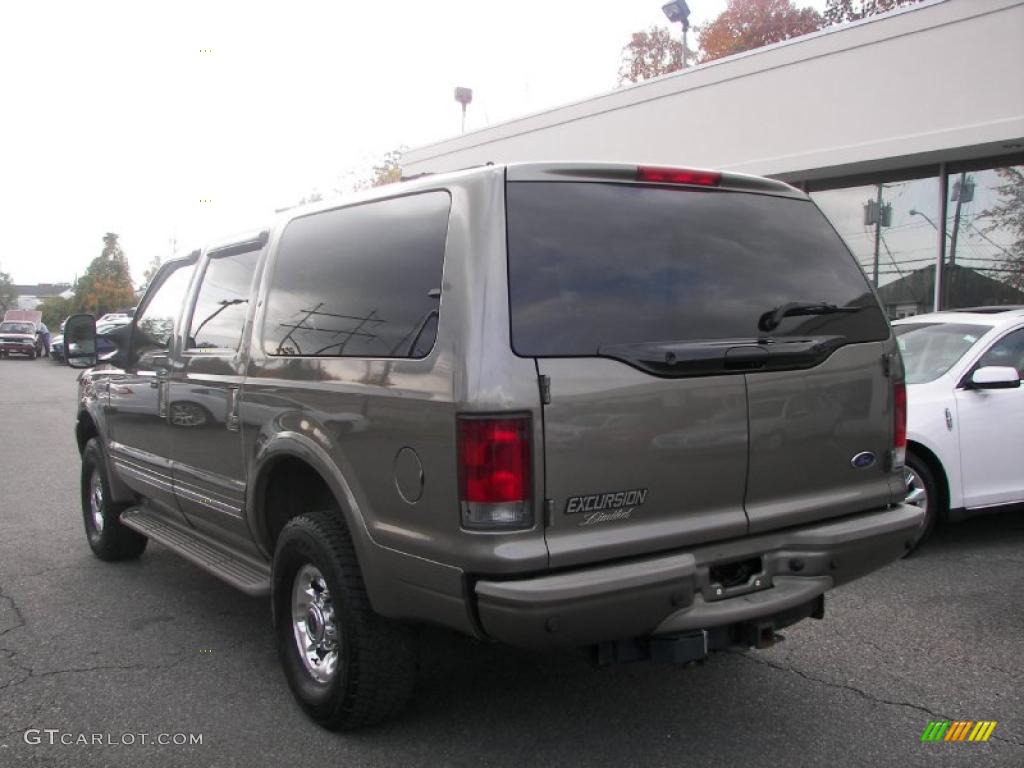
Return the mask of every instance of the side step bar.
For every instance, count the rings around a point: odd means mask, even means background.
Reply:
[[[271,579],[270,566],[229,551],[220,545],[212,542],[198,532],[170,522],[163,516],[141,507],[126,509],[120,516],[121,522],[128,527],[163,545],[245,593],[252,596],[266,596],[270,595]]]

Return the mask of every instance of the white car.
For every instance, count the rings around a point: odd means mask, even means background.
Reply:
[[[908,501],[924,507],[927,513],[915,547],[938,521],[959,519],[973,513],[1024,502],[1024,386],[1024,308],[987,307],[914,316],[893,322],[905,367],[908,399],[907,456]]]
[[[126,313],[107,313],[101,317],[96,321],[97,325],[115,323],[123,325],[129,323],[132,319],[130,315]]]

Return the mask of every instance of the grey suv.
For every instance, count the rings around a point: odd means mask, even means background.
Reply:
[[[780,628],[824,613],[824,592],[901,556],[923,521],[918,507],[904,505],[905,391],[898,349],[874,293],[840,238],[807,196],[783,183],[746,176],[633,165],[528,164],[486,167],[403,182],[352,199],[289,211],[264,231],[210,245],[164,265],[128,327],[111,335],[119,349],[97,362],[93,320],[81,315],[68,322],[69,363],[83,368],[76,432],[82,455],[82,502],[87,539],[98,558],[138,558],[151,538],[251,595],[270,595],[280,660],[296,698],[313,719],[329,728],[350,728],[386,719],[410,697],[417,661],[416,625],[426,623],[525,648],[579,647],[600,664],[644,659],[689,663],[725,646],[770,646]]]

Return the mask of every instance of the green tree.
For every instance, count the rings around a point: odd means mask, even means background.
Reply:
[[[382,159],[373,167],[371,176],[368,182],[368,186],[377,187],[400,181],[402,177],[401,162],[405,147],[400,147],[386,153]]]
[[[135,302],[135,292],[128,264],[119,243],[117,234],[109,232],[103,236],[104,247],[101,254],[92,261],[84,274],[78,281],[75,287],[75,306],[76,310],[100,316],[107,312],[132,306]]]
[[[57,296],[43,299],[36,309],[42,312],[42,320],[52,332],[50,333],[56,333],[60,323],[75,311],[74,303],[73,299],[68,299]]]
[[[912,4],[922,0],[828,0],[823,16],[826,23],[830,25],[860,20],[866,17],[890,11],[896,8]]]
[[[1000,276],[1004,282],[1020,290],[1024,290],[1024,166],[998,168],[995,171],[1004,182],[993,188],[999,197],[998,202],[981,213],[979,218],[986,218],[991,222],[985,229],[986,233],[996,230],[1009,233],[1013,240],[1009,245],[1001,249],[1006,257]]]
[[[9,309],[15,308],[17,303],[17,295],[15,286],[9,273],[0,270],[0,316]]]
[[[652,26],[648,29],[633,33],[629,42],[622,50],[622,58],[619,71],[619,84],[639,82],[680,70],[682,66],[683,47],[681,42],[674,39],[669,29],[658,26]]]
[[[150,284],[156,275],[162,265],[163,261],[160,255],[154,255],[151,259],[144,272],[139,290],[139,294],[144,294]]]
[[[821,28],[824,23],[822,16],[811,7],[798,8],[792,0],[729,0],[726,9],[716,18],[698,28],[697,33],[702,63],[734,54],[754,49],[813,32]]]

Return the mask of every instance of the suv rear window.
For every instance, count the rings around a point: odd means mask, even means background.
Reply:
[[[763,194],[585,182],[510,182],[507,186],[508,248],[513,349],[522,356],[594,356],[604,346],[663,341],[705,341],[815,335],[841,337],[843,343],[882,340],[889,336],[888,325],[861,269],[829,223],[812,202]],[[757,328],[763,314],[792,302],[829,304],[855,310],[822,315],[785,317],[769,335]]]

